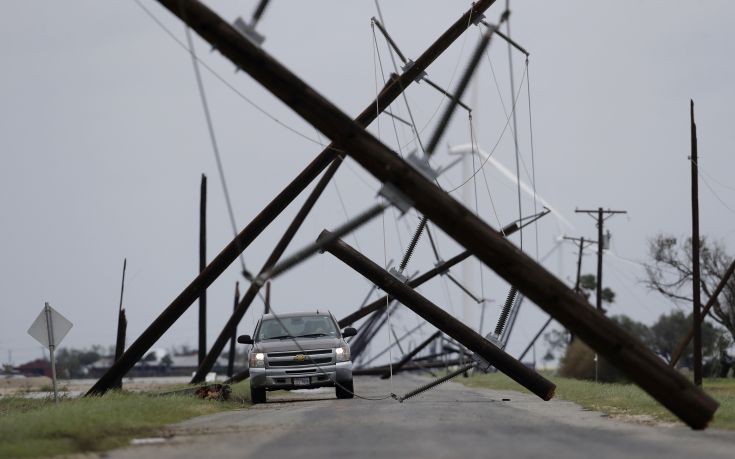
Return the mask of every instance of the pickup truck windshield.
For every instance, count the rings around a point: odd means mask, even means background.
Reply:
[[[329,316],[321,315],[310,315],[306,316],[298,316],[284,317],[280,318],[281,325],[277,319],[267,319],[262,322],[258,333],[257,340],[280,339],[294,337],[294,338],[305,337],[334,337],[338,336],[338,331],[333,321]]]

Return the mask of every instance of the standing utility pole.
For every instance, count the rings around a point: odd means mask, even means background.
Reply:
[[[235,327],[232,332],[229,349],[228,360],[227,374],[228,378],[232,379],[234,372],[234,362],[236,351],[236,337],[237,331]],[[236,282],[235,294],[234,299],[234,309],[236,309],[239,302],[240,293],[239,292],[239,282]]]
[[[604,241],[603,226],[606,219],[615,214],[626,214],[628,211],[604,209],[601,207],[595,210],[582,210],[576,209],[575,213],[586,213],[588,214],[597,220],[598,233],[598,238],[597,242],[598,246],[596,294],[596,309],[604,313],[605,312],[602,307],[602,268]]]
[[[123,299],[125,279],[126,267],[127,262],[125,257],[123,266],[120,297],[119,306],[119,310],[117,330],[115,352],[115,362],[123,355],[125,348],[125,342],[127,322],[126,317],[125,310],[123,306]],[[114,387],[118,389],[122,389],[122,377],[115,383]]]
[[[200,193],[200,221],[199,244],[199,273],[201,274],[206,267],[206,205],[207,183],[206,175],[202,174],[201,178]],[[198,346],[198,361],[200,366],[205,357],[207,349],[206,342],[206,288],[201,290],[199,298],[199,321],[198,325],[199,329]]]
[[[696,125],[694,119],[694,104],[692,99],[690,102],[691,155],[689,159],[691,164],[691,189],[692,211],[692,257],[693,309],[693,362],[694,384],[698,386],[702,386],[702,352],[701,329],[701,309],[700,286],[700,248],[699,225],[698,190],[698,163],[697,140]]]
[[[583,237],[579,238],[567,237],[562,238],[565,240],[573,241],[578,243],[578,255],[576,277],[574,290],[579,293],[582,293],[581,286],[581,274],[582,260],[583,252],[586,247],[585,244],[593,244],[598,242],[590,239],[586,239]]]

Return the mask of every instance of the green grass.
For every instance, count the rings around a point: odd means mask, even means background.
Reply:
[[[139,393],[115,392],[99,397],[72,399],[63,399],[56,405],[52,399],[36,400],[21,398],[0,398],[0,458],[21,458],[38,457],[94,451],[101,451],[126,445],[133,438],[159,435],[161,427],[193,417],[241,407],[249,400],[249,386],[246,382],[234,385],[231,401],[225,402],[201,400],[189,395],[156,395]]]
[[[599,411],[616,416],[646,416],[653,420],[663,422],[679,422],[677,418],[642,390],[633,384],[617,384],[597,383],[548,375],[557,386],[555,398],[573,401],[588,409]],[[735,430],[735,378],[728,379],[705,379],[704,389],[721,404],[710,427]],[[512,390],[529,393],[526,389],[501,373],[476,374],[469,378],[458,378],[454,381],[473,387],[489,388],[500,390]]]

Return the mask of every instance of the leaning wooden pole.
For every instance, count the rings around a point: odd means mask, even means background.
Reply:
[[[700,324],[708,314],[710,310],[717,301],[717,298],[729,281],[735,271],[735,260],[733,260],[713,292],[705,306],[703,308],[700,317]],[[682,338],[672,356],[670,363],[671,367],[675,367],[682,355],[694,336],[694,324],[689,330],[686,336]]]
[[[700,256],[699,217],[698,192],[698,166],[697,137],[696,126],[694,118],[694,102],[690,99],[690,119],[691,153],[690,159],[691,173],[692,231],[691,241],[692,255],[692,284],[693,312],[692,316],[693,338],[693,375],[694,385],[702,386],[702,340],[701,333],[702,315],[701,311]]]
[[[199,258],[199,272],[200,274],[206,269],[206,212],[207,190],[207,179],[206,175],[202,174],[200,188],[200,205]],[[207,312],[206,314],[207,305],[206,288],[201,291],[199,298],[198,331],[198,362],[201,363],[206,355],[206,322]]]
[[[158,0],[224,55],[333,141],[379,180],[401,191],[413,204],[416,209],[435,223],[448,235],[475,255],[484,263],[598,352],[656,399],[693,428],[705,428],[717,409],[718,403],[659,359],[637,338],[624,331],[544,268],[504,238],[471,211],[459,203],[368,132],[321,95],[261,49],[252,44],[206,6],[197,1]]]
[[[408,281],[407,285],[414,289],[419,286],[439,275],[443,275],[452,267],[468,258],[472,255],[470,251],[465,251],[439,264],[430,270]],[[361,308],[342,319],[337,324],[342,328],[351,325],[371,313],[386,307],[393,299],[390,295],[386,295]],[[529,223],[521,224],[514,222],[502,229],[500,233],[507,237],[513,234],[522,227]]]
[[[493,366],[544,400],[552,399],[556,387],[552,382],[525,366],[470,328],[405,284],[393,275],[373,262],[343,241],[337,241],[327,246],[325,250],[377,285],[442,332],[453,338],[480,356]],[[329,235],[329,231],[324,230],[319,237],[324,238]]]

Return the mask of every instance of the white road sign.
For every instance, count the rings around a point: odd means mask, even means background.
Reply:
[[[48,349],[51,346],[57,347],[71,329],[73,324],[50,306],[46,305],[28,330],[28,334],[30,335]],[[47,318],[50,319],[50,328]]]

